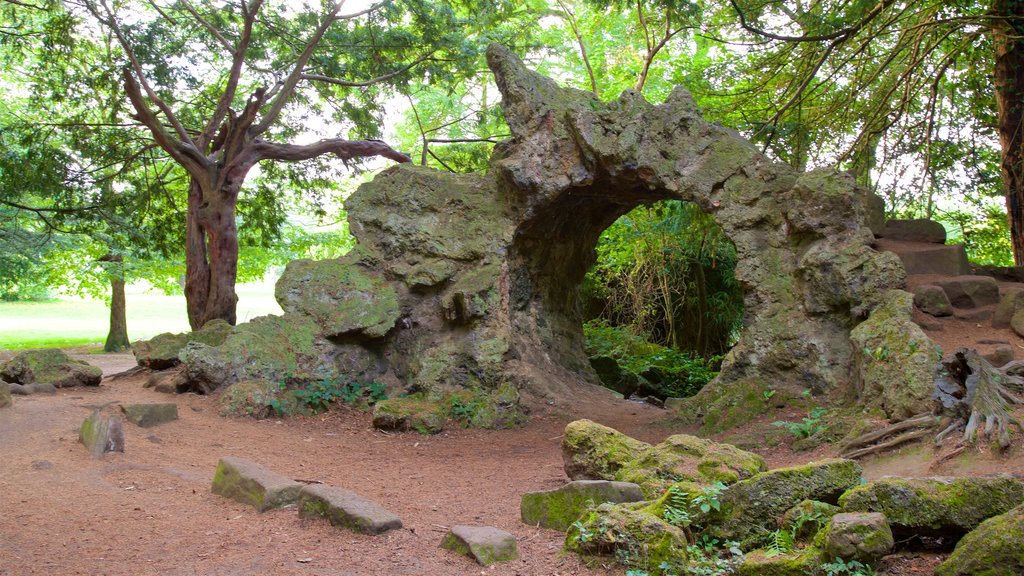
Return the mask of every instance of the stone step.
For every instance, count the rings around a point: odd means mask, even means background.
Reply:
[[[971,273],[965,249],[962,245],[950,245],[915,242],[900,242],[882,238],[876,240],[875,245],[876,249],[894,252],[901,260],[908,274],[933,274],[949,276],[965,275]]]
[[[141,427],[146,428],[155,426],[178,419],[178,412],[176,403],[155,403],[151,404],[127,404],[120,406],[127,420]]]
[[[303,484],[274,472],[254,462],[239,458],[228,456],[220,459],[212,484],[212,492],[242,503],[251,505],[261,512],[296,502]]]
[[[402,527],[402,522],[398,516],[375,503],[353,492],[337,487],[320,484],[304,485],[299,494],[299,515],[304,518],[313,517],[326,517],[332,525],[345,527],[355,531],[367,534],[379,534]]]

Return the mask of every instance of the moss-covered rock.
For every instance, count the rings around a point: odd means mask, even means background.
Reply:
[[[820,567],[821,561],[821,551],[815,548],[811,547],[805,549],[793,551],[785,554],[771,555],[765,550],[755,550],[745,555],[742,562],[737,569],[736,576],[816,576],[823,573]]]
[[[772,470],[727,487],[718,496],[720,508],[694,518],[694,524],[703,527],[702,534],[722,540],[734,540],[740,542],[744,549],[751,549],[762,543],[765,536],[777,528],[777,521],[786,511],[804,500],[815,500],[828,503],[836,502],[840,495],[861,482],[861,468],[854,460],[828,459],[818,462],[812,462],[805,465]]]
[[[514,535],[502,530],[487,526],[474,526],[456,525],[451,528],[442,541],[441,547],[462,554],[471,558],[481,565],[485,566],[498,562],[514,560],[518,558],[518,551]]]
[[[851,330],[850,338],[853,343],[855,393],[865,405],[880,407],[890,419],[903,419],[929,410],[934,386],[935,366],[941,360],[942,350],[911,319],[913,295],[900,290],[891,290],[884,295],[883,303],[874,309],[869,318]]]
[[[437,434],[443,430],[447,417],[447,408],[443,402],[426,398],[421,395],[415,395],[382,400],[376,403],[374,407],[373,418],[373,426],[377,429],[407,431],[414,431],[424,434]]]
[[[960,540],[950,557],[936,569],[935,576],[1018,576],[1024,573],[1024,504],[1005,513],[986,520]]]
[[[453,391],[443,396],[442,402],[447,406],[450,418],[466,427],[495,429],[513,428],[525,422],[525,415],[522,409],[519,392],[512,383],[506,383],[493,390],[472,388]]]
[[[233,328],[230,324],[221,319],[215,319],[208,322],[199,330],[188,333],[161,333],[148,340],[141,340],[133,343],[132,350],[138,365],[155,370],[164,370],[180,364],[180,353],[189,342],[197,342],[210,346],[218,346],[224,342]]]
[[[635,502],[644,500],[639,485],[625,482],[613,482],[602,480],[576,480],[554,490],[525,493],[521,499],[521,519],[524,523],[564,531],[592,507],[608,502],[613,503]]]
[[[85,362],[73,359],[60,349],[41,349],[20,352],[0,367],[0,378],[5,382],[25,385],[51,385],[57,388],[79,386],[98,386],[102,378],[102,370]]]
[[[1024,502],[1024,481],[1008,476],[979,478],[885,478],[854,488],[842,496],[839,503],[844,511],[867,511],[884,513],[897,539],[915,535],[936,536],[962,535],[974,529],[985,519],[1004,513]]]
[[[837,506],[813,500],[804,500],[786,512],[782,517],[779,523],[780,528],[794,535],[796,542],[806,542],[812,540],[819,530],[830,522],[831,518],[842,510]]]
[[[401,314],[395,289],[377,275],[356,265],[349,256],[337,259],[321,261],[301,260],[291,261],[275,287],[275,295],[285,313],[302,314],[317,320],[322,335],[329,338],[342,336],[361,335],[370,338],[382,337],[393,328]]]
[[[578,420],[567,425],[562,445],[563,460],[566,473],[571,479],[600,479],[630,482],[639,484],[647,497],[656,498],[675,482],[690,481],[705,484],[716,482],[730,483],[756,475],[766,469],[763,458],[730,445],[682,434],[671,436],[663,442],[653,446],[629,437],[615,430],[588,420]]]
[[[663,574],[685,564],[686,560],[687,540],[683,531],[653,515],[625,506],[605,503],[601,505],[570,526],[566,536],[565,548],[570,551],[588,555],[613,555],[622,563],[629,567],[648,571],[652,576]]]
[[[840,558],[846,561],[855,560],[866,565],[873,565],[883,556],[889,553],[894,545],[894,537],[885,516],[881,513],[867,512],[841,513],[834,515],[821,533],[819,539],[824,559]]]
[[[702,434],[712,434],[727,430],[748,422],[765,413],[771,408],[785,403],[786,395],[784,390],[778,390],[761,378],[744,378],[733,381],[714,380],[695,395],[670,404],[682,423],[700,423]],[[776,390],[770,397],[765,397],[768,390]]]
[[[84,420],[79,431],[79,440],[95,458],[101,458],[104,454],[114,452],[124,452],[125,446],[125,439],[123,421],[118,411],[108,406],[94,410],[91,415]]]
[[[302,484],[253,462],[235,457],[224,457],[219,460],[212,483],[211,492],[247,505],[251,505],[261,512],[295,503],[298,499]]]
[[[217,401],[218,411],[222,416],[241,417],[249,417],[260,419],[293,415],[305,412],[305,407],[299,402],[294,390],[287,390],[281,384],[264,380],[255,379],[236,382],[222,391]]]

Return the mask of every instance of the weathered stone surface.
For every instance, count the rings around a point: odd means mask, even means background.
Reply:
[[[953,313],[952,305],[946,293],[941,287],[929,284],[916,287],[913,291],[914,296],[913,301],[914,305],[922,311],[932,316],[939,317],[951,316]]]
[[[926,219],[891,219],[886,221],[885,225],[880,236],[891,240],[943,244],[946,240],[946,231],[941,223]]]
[[[515,536],[507,532],[493,527],[479,526],[454,525],[441,542],[441,547],[468,556],[481,565],[485,566],[499,562],[513,560],[518,558],[518,554]]]
[[[122,418],[119,416],[119,412],[109,408],[101,408],[93,411],[91,415],[84,420],[79,433],[79,440],[89,451],[94,457],[99,458],[109,452],[124,452],[125,440]]]
[[[72,358],[59,349],[26,350],[19,353],[0,367],[0,379],[6,382],[28,385],[38,384],[51,385],[57,388],[80,386],[98,386],[102,378],[102,370],[87,363]]]
[[[685,565],[688,540],[683,531],[653,515],[621,505],[605,503],[601,505],[570,526],[566,536],[565,545],[566,550],[588,555],[614,555],[621,551],[619,557],[628,567],[642,569],[654,569],[664,563],[671,567]],[[657,574],[663,573],[658,569]]]
[[[149,375],[144,386],[146,388],[152,388],[156,391],[162,393],[173,394],[183,392],[188,390],[189,384],[186,376],[184,372],[184,367],[180,366],[167,370],[154,372]]]
[[[877,247],[881,250],[896,252],[905,269],[907,274],[933,274],[947,276],[954,276],[970,274],[971,269],[964,246],[958,244],[948,245],[920,243],[912,245],[896,243],[883,238],[876,241]]]
[[[373,415],[373,426],[377,429],[407,431],[415,431],[425,434],[437,434],[443,430],[447,417],[447,409],[442,402],[434,401],[420,397],[410,396],[383,400],[375,404]]]
[[[189,342],[197,342],[211,346],[217,346],[224,342],[233,327],[222,319],[215,319],[208,322],[199,330],[189,333],[176,334],[172,333],[162,333],[149,340],[134,342],[132,350],[138,364],[153,370],[164,370],[180,364],[179,354]]]
[[[1024,504],[1000,515],[986,520],[960,540],[950,557],[935,570],[936,576],[1018,576],[1024,573]]]
[[[1020,309],[1015,312],[1010,321],[1010,326],[1014,333],[1015,333],[1019,336],[1024,337],[1024,309]]]
[[[867,565],[872,565],[891,551],[894,545],[894,537],[884,514],[873,512],[860,512],[858,513],[840,513],[833,516],[823,532],[821,546],[824,558],[830,559],[841,558],[846,561],[855,560]]]
[[[822,561],[820,550],[811,547],[785,554],[775,555],[770,555],[764,550],[756,550],[746,554],[735,572],[736,576],[807,576],[819,574]]]
[[[1014,348],[1008,344],[1001,344],[995,346],[990,352],[982,355],[989,363],[996,367],[1001,367],[1014,360],[1015,354]]]
[[[564,531],[591,507],[608,502],[614,503],[635,502],[645,500],[638,484],[623,482],[614,482],[603,480],[576,480],[556,489],[546,491],[525,493],[521,499],[521,518],[524,523]]]
[[[720,509],[710,511],[695,520],[695,524],[705,526],[702,534],[723,540],[736,540],[747,549],[756,547],[766,534],[777,528],[777,520],[788,510],[804,500],[814,500],[829,503],[836,502],[840,495],[861,482],[861,467],[852,460],[828,459],[799,466],[772,470],[727,487],[719,494]]]
[[[244,504],[252,505],[261,512],[297,502],[303,484],[274,472],[256,463],[240,458],[228,456],[220,459],[214,476],[211,490],[214,493]]]
[[[911,320],[912,295],[898,289],[886,294],[883,304],[876,308],[866,320],[853,329],[849,337],[853,343],[853,361],[854,394],[864,405],[880,407],[889,418],[898,420],[927,411],[934,387],[934,368],[941,358],[942,350]]]
[[[160,403],[158,404],[133,404],[121,405],[121,408],[127,420],[141,427],[146,428],[155,426],[178,419],[178,412],[176,403]]]
[[[839,507],[828,503],[811,500],[804,500],[787,511],[781,518],[779,522],[780,529],[786,530],[793,534],[798,542],[811,540],[821,528],[828,524],[831,518],[841,511]]]
[[[1024,289],[1017,288],[1008,290],[1001,296],[1000,300],[993,313],[992,324],[993,328],[1006,328],[1010,327],[1012,318],[1018,310],[1024,309]]]
[[[865,189],[862,199],[864,204],[866,219],[866,223],[868,227],[876,237],[881,236],[884,232],[886,223],[885,208],[885,200],[879,195]]]
[[[0,408],[5,408],[13,405],[12,395],[9,386],[8,386],[0,382]]]
[[[653,446],[629,437],[615,430],[588,420],[578,420],[567,425],[562,444],[563,461],[566,474],[572,479],[600,479],[638,483],[646,496],[652,498],[659,496],[674,482],[689,481],[706,484],[718,481],[730,483],[753,476],[767,469],[763,458],[730,445],[682,434],[670,436],[663,442]]]
[[[900,539],[914,535],[939,536],[957,536],[971,531],[986,519],[1006,512],[1024,502],[1024,482],[1009,476],[979,478],[885,478],[854,488],[841,497],[839,504],[845,511],[880,512],[885,515],[896,538]]]
[[[946,293],[952,305],[959,308],[974,308],[998,304],[1000,300],[998,285],[994,278],[987,276],[959,276],[954,278],[936,280],[934,284],[942,288]]]
[[[304,517],[326,517],[332,525],[341,526],[359,532],[369,534],[379,534],[402,527],[402,522],[398,516],[386,510],[377,504],[353,492],[333,486],[312,484],[303,487],[299,495],[299,516]]]
[[[303,412],[302,407],[296,396],[294,391],[284,389],[280,384],[264,380],[243,380],[233,384],[222,391],[217,401],[218,412],[223,416],[249,417],[260,419],[288,416]]]

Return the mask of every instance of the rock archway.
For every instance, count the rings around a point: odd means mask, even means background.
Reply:
[[[514,137],[496,148],[488,175],[455,175],[407,165],[393,167],[360,188],[346,204],[358,248],[339,260],[291,262],[276,289],[286,315],[241,325],[217,348],[192,343],[184,354],[190,379],[203,390],[253,376],[296,382],[340,374],[384,380],[393,389],[440,391],[454,387],[497,388],[511,384],[538,397],[559,401],[573,394],[593,376],[583,352],[577,288],[594,259],[594,247],[602,230],[635,206],[670,197],[692,202],[713,215],[738,250],[737,277],[744,286],[746,314],[741,340],[726,359],[718,384],[755,381],[826,391],[848,380],[851,368],[850,330],[869,313],[885,290],[903,286],[904,271],[896,256],[871,250],[872,235],[865,223],[866,194],[844,175],[830,170],[799,174],[766,158],[733,131],[703,121],[688,92],[679,87],[662,105],[652,105],[632,91],[607,104],[585,92],[564,88],[529,70],[507,49],[492,45],[487,58],[503,96],[503,109]]]

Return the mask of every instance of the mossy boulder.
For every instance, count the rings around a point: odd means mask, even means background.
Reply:
[[[514,560],[518,558],[518,553],[515,536],[510,533],[496,528],[485,526],[476,526],[456,525],[451,528],[442,541],[441,547],[469,557],[476,561],[479,565],[485,566],[498,562]]]
[[[447,417],[447,407],[440,401],[427,399],[421,395],[408,396],[382,400],[375,404],[373,414],[373,424],[375,428],[386,430],[415,431],[424,434],[437,434],[443,430]]]
[[[779,528],[789,532],[794,535],[796,541],[803,542],[812,540],[819,530],[830,522],[831,518],[842,510],[837,506],[813,500],[804,500],[786,512],[782,517],[779,523]]]
[[[1000,300],[993,313],[992,324],[992,328],[1009,328],[1013,317],[1018,310],[1024,309],[1024,289],[1017,287],[1014,289],[1009,289],[1002,295]]]
[[[211,492],[247,505],[251,505],[261,512],[295,503],[298,499],[303,484],[268,469],[254,462],[235,457],[224,457],[219,460],[212,483]]]
[[[839,504],[847,512],[879,512],[885,515],[897,540],[915,535],[934,536],[959,536],[971,531],[986,519],[1006,512],[1024,502],[1024,482],[1011,476],[978,478],[884,478],[852,489],[841,497]]]
[[[811,547],[783,554],[771,555],[765,550],[761,549],[752,551],[744,556],[735,573],[736,576],[816,576],[822,573],[820,566],[821,562],[821,551],[815,548]]]
[[[363,336],[371,338],[380,338],[393,328],[401,313],[398,302],[398,297],[393,287],[378,275],[355,265],[349,256],[325,261],[297,260],[289,263],[275,289],[275,296],[286,313],[302,314],[315,319],[323,336],[330,338],[345,336]]]
[[[294,390],[286,390],[281,384],[264,380],[255,379],[236,382],[222,391],[217,401],[218,411],[222,416],[241,417],[249,417],[259,419],[287,416],[305,412],[304,406],[300,403]]]
[[[566,426],[562,447],[563,460],[566,473],[571,479],[599,479],[631,482],[639,484],[647,497],[656,498],[675,482],[689,481],[705,484],[715,482],[732,483],[767,470],[763,458],[730,445],[682,434],[671,436],[661,443],[652,445],[634,439],[606,426],[587,420],[578,420]]]
[[[950,557],[935,570],[936,576],[1018,576],[1024,573],[1024,504],[1005,513],[986,520],[960,540]]]
[[[626,482],[613,482],[602,480],[577,480],[553,490],[525,493],[521,499],[521,520],[526,524],[564,531],[592,507],[608,502],[613,503],[635,502],[643,500],[643,495],[638,485]]]
[[[850,338],[853,344],[853,373],[855,394],[864,405],[881,408],[890,419],[904,419],[929,410],[934,387],[935,367],[942,357],[942,351],[911,318],[914,296],[901,290],[891,290],[884,295],[883,302],[871,312],[870,316],[851,331]]]
[[[703,527],[702,534],[722,540],[734,540],[740,542],[744,549],[752,549],[762,542],[765,535],[777,528],[779,518],[794,506],[805,500],[814,500],[829,503],[836,502],[840,495],[861,482],[862,469],[854,460],[828,459],[799,466],[771,470],[727,487],[718,496],[720,508],[694,518],[694,524]]]
[[[505,383],[492,390],[473,388],[455,390],[443,396],[442,402],[447,406],[449,418],[465,427],[495,429],[513,428],[523,423],[526,419],[520,400],[519,392],[512,383]]]
[[[826,559],[840,558],[846,561],[855,560],[867,565],[873,565],[883,556],[889,553],[894,545],[894,537],[885,516],[881,513],[869,512],[859,512],[855,513],[840,513],[833,516],[819,536],[820,546]]]
[[[743,378],[733,381],[713,380],[694,396],[666,403],[666,407],[674,411],[682,423],[689,424],[701,423],[701,434],[712,434],[731,429],[748,422],[767,412],[771,409],[785,404],[788,396],[785,390],[777,389],[761,378]],[[770,390],[774,390],[772,394],[765,395]]]
[[[606,503],[599,506],[571,525],[566,535],[565,550],[587,555],[613,555],[621,562],[631,568],[646,570],[651,576],[663,574],[679,566],[685,565],[688,540],[683,531],[653,515],[627,506]]]
[[[161,333],[148,340],[138,341],[133,344],[132,350],[138,365],[155,370],[164,370],[180,364],[179,354],[189,342],[197,342],[210,346],[218,346],[224,342],[233,328],[230,324],[221,319],[215,319],[208,322],[199,330],[187,333]]]
[[[51,385],[56,388],[80,386],[98,386],[102,378],[102,370],[85,362],[73,359],[60,349],[41,349],[21,352],[0,366],[0,377],[4,382],[20,384],[24,386],[35,385]]]
[[[913,301],[914,305],[923,312],[932,316],[938,317],[953,316],[953,310],[952,305],[947,294],[940,286],[930,285],[925,285],[917,286],[913,291],[914,296]]]
[[[79,440],[88,450],[94,458],[101,458],[104,454],[114,452],[124,452],[125,446],[125,439],[123,421],[119,412],[110,406],[94,409],[91,415],[84,420],[79,430]]]

